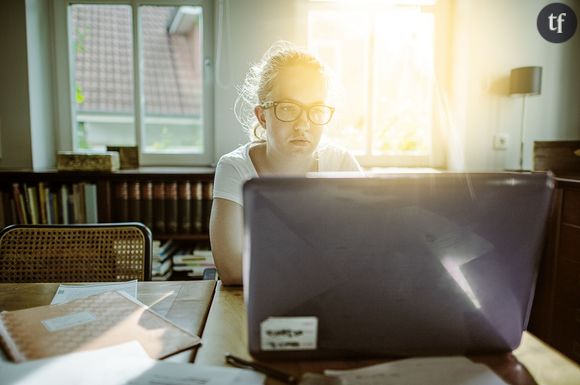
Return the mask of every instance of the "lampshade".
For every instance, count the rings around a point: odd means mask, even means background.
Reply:
[[[510,81],[510,95],[520,94],[531,95],[536,95],[541,93],[541,89],[542,67],[534,66],[526,67],[515,68],[511,70]]]

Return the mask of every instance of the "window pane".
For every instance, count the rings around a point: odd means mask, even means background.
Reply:
[[[106,145],[135,145],[134,108],[133,52],[131,18],[131,7],[124,5],[71,5],[73,54],[75,100],[76,98],[76,149],[85,149],[104,150]]]
[[[336,71],[345,89],[344,103],[338,111],[343,114],[335,130],[328,130],[329,136],[358,155],[378,157],[393,156],[430,156],[432,151],[433,110],[434,30],[433,14],[424,12],[418,6],[395,6],[369,2],[366,6],[342,9],[338,6],[332,10],[313,10],[309,12],[308,29],[308,46]],[[415,4],[424,2],[408,0],[403,3]]]
[[[429,155],[431,150],[431,137],[433,122],[432,111],[434,39],[433,28],[433,15],[422,13],[417,8],[393,11],[375,16],[375,33],[373,87],[373,118],[372,155]]]
[[[142,41],[142,54],[144,70],[143,79],[144,111],[144,125],[143,142],[147,153],[203,153],[202,104],[202,62],[201,47],[202,41],[201,26],[202,8],[198,7],[183,6],[181,7],[143,6],[140,10]]]
[[[339,95],[337,110],[332,124],[325,133],[332,140],[357,154],[364,154],[366,145],[366,130],[369,125],[368,96],[368,30],[364,21],[367,17],[366,13],[354,13],[313,11],[309,13],[308,28],[308,45],[310,49],[334,70],[341,85],[344,89]]]

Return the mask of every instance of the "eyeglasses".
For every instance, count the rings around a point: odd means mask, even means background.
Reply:
[[[318,104],[307,106],[292,102],[280,101],[282,102],[273,101],[269,101],[261,104],[260,106],[265,109],[274,107],[274,112],[277,119],[283,122],[292,122],[297,120],[301,115],[304,110],[306,110],[309,121],[317,125],[324,125],[330,122],[331,119],[335,110],[334,108],[326,105]]]

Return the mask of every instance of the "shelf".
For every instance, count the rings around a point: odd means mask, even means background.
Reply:
[[[209,241],[209,234],[193,234],[173,233],[169,233],[157,234],[153,233],[153,238],[157,240],[166,240],[170,239],[179,240],[194,240],[198,241],[202,240],[205,241]]]
[[[188,178],[192,178],[202,181],[213,181],[215,169],[211,167],[141,167],[137,169],[123,170],[112,172],[104,172],[96,171],[92,172],[84,171],[57,171],[56,169],[36,170],[0,170],[0,174],[3,180],[34,181],[43,181],[47,180],[60,182],[74,180],[87,180],[91,181],[106,180],[115,181],[130,178],[136,180],[149,180],[153,181],[160,180],[164,181],[173,179],[182,180]]]
[[[0,227],[21,221],[25,218],[41,222],[47,221],[44,212],[49,212],[61,222],[64,214],[68,216],[70,222],[83,221],[89,207],[96,208],[98,221],[102,223],[110,223],[131,221],[131,218],[149,218],[148,224],[152,231],[154,239],[203,240],[209,240],[208,227],[211,208],[212,188],[215,169],[210,167],[142,167],[137,169],[108,172],[67,171],[47,170],[0,170]],[[163,216],[157,221],[165,221],[165,225],[183,220],[190,221],[190,232],[178,231],[172,233],[156,233],[155,229],[174,228],[160,225],[152,226],[158,216]],[[186,209],[189,216],[178,217],[182,206]],[[86,184],[96,185],[96,194],[92,186],[88,193]],[[90,200],[85,200],[85,193],[90,194]],[[40,189],[42,182],[47,189]]]

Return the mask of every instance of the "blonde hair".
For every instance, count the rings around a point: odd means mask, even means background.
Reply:
[[[253,109],[264,102],[272,90],[276,79],[280,71],[286,67],[299,65],[315,69],[323,76],[327,83],[327,90],[330,92],[332,78],[329,68],[324,65],[321,61],[312,54],[304,50],[295,47],[292,43],[284,41],[279,41],[271,46],[259,62],[251,66],[242,85],[237,87],[238,93],[234,106],[234,112],[237,119],[249,136],[251,141],[263,141],[262,135],[264,130],[258,122]]]

